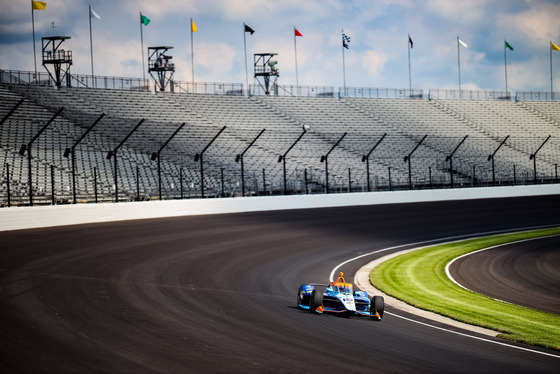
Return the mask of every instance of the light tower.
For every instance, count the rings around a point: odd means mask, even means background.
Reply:
[[[158,46],[156,47],[148,47],[148,64],[149,68],[148,71],[154,80],[157,87],[163,92],[167,84],[171,82],[175,71],[175,65],[168,61],[172,59],[172,56],[166,54],[167,50],[174,48],[170,46]],[[173,84],[170,85],[170,90],[173,91]],[[169,76],[166,75],[169,71]],[[156,76],[153,76],[155,72]]]
[[[270,93],[270,84],[272,80],[273,89],[276,96],[278,92],[277,80],[279,76],[279,71],[277,67],[277,61],[271,60],[278,53],[259,53],[254,55],[254,76],[264,90],[267,95],[271,94]],[[262,82],[258,79],[262,76]]]
[[[72,64],[72,52],[59,49],[60,45],[66,40],[71,38],[68,36],[54,36],[50,37],[42,37],[42,64],[45,68],[55,83],[56,87],[61,88],[63,79],[66,78],[66,86],[70,87],[71,85],[70,67]],[[52,65],[52,72],[49,70],[48,65]]]

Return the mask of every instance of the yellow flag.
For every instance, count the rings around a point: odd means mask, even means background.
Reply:
[[[191,31],[193,32],[197,32],[197,27],[194,22],[194,21],[191,20]]]
[[[35,10],[45,10],[47,4],[46,2],[34,1],[32,0],[32,9]]]
[[[560,47],[555,44],[551,42],[551,49],[553,50],[560,51]]]

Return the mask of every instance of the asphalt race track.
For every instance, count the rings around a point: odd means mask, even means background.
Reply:
[[[457,260],[450,267],[450,271],[454,279],[463,286],[476,292],[504,301],[551,313],[560,314],[560,236],[542,238],[525,242],[511,244],[476,253]]]
[[[494,338],[474,339],[472,333],[448,328],[461,334],[416,323],[417,317],[390,308],[382,321],[313,314],[295,309],[297,286],[306,281],[326,282],[332,269],[345,260],[378,249],[418,242],[500,230],[510,230],[546,225],[560,225],[560,195],[540,197],[371,206],[172,218],[0,232],[0,369],[1,373],[22,372],[130,372],[296,373],[301,372],[446,372],[513,373],[560,372],[560,352],[525,346]],[[349,263],[342,268],[349,281],[358,268],[386,252]],[[428,324],[447,327],[423,320]]]

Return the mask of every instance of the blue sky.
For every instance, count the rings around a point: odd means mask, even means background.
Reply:
[[[350,49],[345,52],[347,87],[408,88],[408,33],[415,43],[411,53],[412,87],[421,89],[458,87],[457,35],[470,47],[461,49],[461,81],[463,89],[505,90],[504,39],[515,48],[507,53],[509,91],[550,91],[550,41],[560,45],[560,0],[368,0],[114,0],[47,0],[46,10],[34,12],[38,55],[41,47],[41,37],[56,35],[71,36],[63,47],[73,53],[72,73],[91,74],[88,4],[102,19],[92,19],[95,75],[142,77],[139,11],[152,21],[144,29],[144,47],[162,45],[175,46],[170,52],[176,65],[175,81],[191,81],[191,49],[190,20],[191,16],[199,30],[194,35],[194,68],[196,82],[245,83],[243,36],[243,21],[257,31],[252,35],[247,34],[247,48],[251,75],[252,53],[265,52],[278,53],[279,84],[296,84],[293,29],[294,25],[304,36],[297,39],[298,72],[300,85],[343,86],[341,30],[351,37]],[[33,71],[33,50],[30,0],[0,0],[0,68]],[[553,74],[555,91],[560,91],[560,52],[553,51]]]

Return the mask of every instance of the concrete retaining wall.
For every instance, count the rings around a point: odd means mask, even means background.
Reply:
[[[560,194],[560,185],[538,185],[532,186],[498,187],[431,190],[339,194],[330,194],[233,198],[209,199],[169,200],[164,201],[88,204],[29,207],[0,208],[0,231],[89,223],[106,222],[137,219],[214,214],[237,213],[242,212],[350,206],[442,201],[491,198],[497,198]]]

